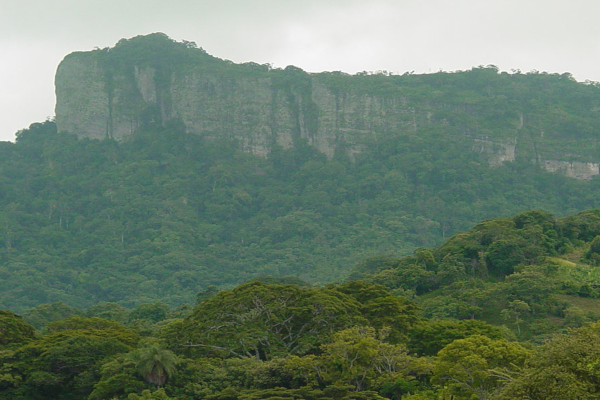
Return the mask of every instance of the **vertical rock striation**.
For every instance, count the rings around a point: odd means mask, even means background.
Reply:
[[[426,77],[350,76],[340,73],[309,74],[296,67],[272,70],[269,66],[251,63],[239,65],[213,57],[190,45],[173,41],[163,34],[153,34],[120,41],[114,48],[69,54],[59,65],[56,76],[56,122],[59,130],[94,139],[112,138],[122,140],[145,125],[164,125],[173,119],[183,123],[187,131],[208,138],[224,138],[236,140],[243,151],[266,157],[275,146],[289,148],[303,142],[313,146],[331,158],[339,150],[351,157],[389,135],[420,135],[438,132],[472,142],[472,151],[485,154],[492,167],[520,158],[538,160],[539,165],[549,171],[561,172],[578,179],[588,179],[599,173],[597,160],[585,159],[582,165],[556,160],[556,152],[548,152],[548,157],[540,153],[539,142],[547,139],[523,134],[543,127],[529,126],[522,110],[508,111],[517,101],[504,95],[492,97],[490,84],[483,82],[482,93],[463,92],[463,98],[455,99],[460,87],[442,93],[438,77],[418,87],[414,83]],[[486,73],[498,76],[498,70],[474,70],[475,79]],[[496,120],[499,113],[504,113],[501,126]],[[508,110],[498,109],[505,103]]]
[[[81,137],[123,139],[145,124],[160,123],[173,119],[183,122],[188,132],[211,138],[225,138],[237,140],[245,151],[266,157],[275,144],[287,149],[302,139],[331,158],[338,147],[352,155],[383,133],[415,132],[415,111],[407,106],[405,99],[393,96],[385,98],[366,94],[334,91],[314,77],[296,68],[245,76],[234,71],[212,71],[200,66],[171,72],[168,84],[157,84],[157,69],[151,66],[133,65],[128,72],[115,74],[89,53],[75,53],[66,57],[60,65],[56,75],[56,120],[59,130],[72,132]]]

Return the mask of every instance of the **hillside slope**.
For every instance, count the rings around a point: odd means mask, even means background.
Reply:
[[[486,218],[509,215],[531,208],[542,208],[561,215],[596,206],[600,195],[600,180],[583,182],[547,173],[528,163],[512,163],[500,168],[490,168],[485,161],[468,151],[468,145],[444,136],[430,137],[394,136],[379,147],[364,152],[352,162],[342,156],[329,160],[309,145],[273,152],[267,159],[240,151],[234,141],[208,140],[184,132],[181,126],[146,128],[123,141],[78,139],[73,135],[57,133],[52,121],[19,132],[16,143],[0,143],[0,306],[16,310],[59,300],[83,308],[101,301],[116,301],[128,306],[160,299],[172,305],[193,301],[196,292],[211,285],[230,287],[258,275],[295,276],[314,283],[343,279],[360,259],[381,254],[405,255],[422,246],[432,246]]]
[[[0,358],[4,371],[0,399],[159,399],[256,400],[260,399],[345,400],[409,400],[470,399],[593,400],[600,391],[597,371],[600,354],[600,327],[598,309],[600,293],[600,210],[596,209],[559,219],[536,209],[509,217],[485,221],[432,249],[421,248],[404,258],[380,257],[365,260],[352,275],[366,279],[314,287],[295,279],[260,278],[228,290],[209,289],[198,294],[196,305],[170,309],[159,302],[128,310],[112,302],[81,310],[58,303],[40,305],[22,316],[0,309]]]
[[[315,283],[345,279],[358,261],[381,254],[408,255],[417,247],[434,246],[483,220],[537,208],[562,216],[599,206],[600,180],[596,175],[600,154],[596,144],[600,130],[600,88],[595,83],[577,84],[569,75],[502,73],[490,65],[463,72],[414,75],[320,73],[308,74],[296,67],[276,69],[251,63],[239,65],[210,56],[189,42],[178,43],[159,33],[120,41],[115,47],[67,56],[57,70],[57,122],[38,123],[18,133],[16,143],[0,143],[0,306],[18,311],[42,303],[60,301],[83,308],[102,301],[116,301],[128,306],[160,299],[171,305],[189,302],[198,291],[212,285],[231,287],[258,275],[293,276]]]
[[[509,218],[493,219],[478,224],[469,231],[457,234],[435,249],[418,249],[412,256],[396,259],[389,257],[377,257],[363,261],[350,277],[388,286],[396,294],[418,299],[425,317],[437,319],[480,319],[498,325],[507,325],[513,328],[520,339],[543,338],[561,328],[580,325],[587,321],[598,319],[597,309],[600,296],[600,209],[595,209],[558,219],[547,213],[537,210],[526,211]]]

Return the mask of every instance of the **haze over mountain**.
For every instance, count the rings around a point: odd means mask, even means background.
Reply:
[[[311,72],[340,70],[349,73],[386,70],[401,74],[407,71],[420,73],[463,70],[480,65],[496,65],[502,70],[520,69],[524,72],[535,70],[557,73],[571,72],[578,81],[599,81],[597,42],[599,27],[595,20],[600,4],[589,0],[556,1],[530,0],[525,2],[513,0],[498,2],[476,0],[411,2],[391,0],[374,0],[367,3],[355,0],[306,1],[252,0],[180,0],[171,2],[139,0],[118,1],[28,0],[24,1],[5,1],[0,4],[0,108],[0,140],[14,140],[15,131],[54,115],[54,91],[52,79],[59,61],[69,52],[111,46],[121,38],[162,31],[179,40],[184,39],[196,41],[210,53],[237,62],[271,63],[278,67],[294,65]]]

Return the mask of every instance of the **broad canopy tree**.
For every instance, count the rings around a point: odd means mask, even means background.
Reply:
[[[416,319],[416,309],[411,302],[403,298],[392,297],[383,286],[359,283],[353,296],[348,293],[349,286],[316,288],[285,284],[266,284],[259,282],[251,282],[229,290],[222,291],[213,297],[205,300],[196,307],[192,315],[176,326],[165,338],[172,348],[187,354],[219,355],[229,357],[255,357],[262,360],[285,354],[302,355],[318,349],[320,345],[327,342],[335,332],[353,326],[370,324],[380,330],[386,328],[390,337],[398,340]]]
[[[170,343],[177,349],[188,349],[187,353],[200,353],[225,356],[248,357],[255,357],[259,359],[268,359],[275,355],[292,354],[303,354],[316,348],[338,330],[365,321],[360,312],[360,304],[350,296],[333,289],[322,289],[302,288],[295,285],[272,285],[259,282],[252,282],[238,286],[232,290],[221,291],[215,296],[202,302],[183,323],[184,338],[177,343]]]

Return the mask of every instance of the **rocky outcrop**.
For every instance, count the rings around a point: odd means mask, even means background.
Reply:
[[[245,151],[264,156],[268,154],[275,143],[287,149],[299,140],[304,140],[330,157],[341,147],[351,156],[373,140],[379,134],[390,132],[413,132],[418,119],[427,120],[425,115],[417,115],[401,96],[384,98],[365,94],[335,92],[315,78],[301,71],[278,71],[279,75],[294,74],[299,80],[281,83],[279,77],[271,78],[268,73],[260,76],[229,76],[199,68],[173,73],[167,85],[157,85],[155,68],[134,65],[130,74],[112,75],[88,54],[76,53],[67,57],[59,66],[56,77],[56,120],[59,130],[72,132],[82,137],[124,139],[144,124],[177,119],[183,122],[188,132],[211,138],[224,137],[237,140]]]
[[[111,128],[112,121],[110,107],[110,100],[107,94],[106,81],[103,70],[89,53],[73,53],[66,57],[59,66],[56,75],[56,123],[60,131],[66,131],[75,133],[80,136],[101,139],[106,138]]]
[[[526,143],[520,140],[527,118],[520,112],[506,118],[505,126],[486,125],[485,112],[468,95],[464,104],[451,99],[442,101],[437,83],[428,85],[430,92],[404,90],[387,76],[375,76],[365,87],[355,84],[359,77],[340,74],[309,74],[295,67],[275,70],[255,64],[238,65],[209,56],[200,49],[188,48],[159,34],[119,42],[115,48],[68,55],[59,65],[56,76],[56,122],[59,130],[94,139],[114,138],[121,141],[142,126],[167,123],[175,119],[183,124],[188,132],[211,138],[224,138],[236,140],[243,150],[261,156],[267,156],[276,145],[286,149],[304,141],[330,157],[341,150],[351,157],[384,137],[391,135],[417,135],[434,131],[456,136],[470,143],[472,151],[484,155],[491,166],[499,166],[518,158],[542,160],[546,157],[538,151],[535,142]],[[577,179],[589,179],[598,173],[598,163],[557,161],[540,161],[545,170],[562,173]]]
[[[496,142],[486,139],[474,138],[473,151],[487,154],[490,167],[497,167],[502,165],[506,162],[512,162],[516,160],[516,140],[512,142]]]
[[[590,180],[595,176],[600,174],[600,163],[593,163],[573,162],[553,160],[547,160],[542,163],[544,169],[549,172],[557,172],[569,177],[581,180]]]

